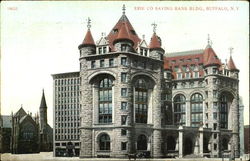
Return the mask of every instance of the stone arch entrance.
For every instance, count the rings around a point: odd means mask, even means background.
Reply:
[[[184,155],[188,155],[193,153],[193,142],[191,138],[185,138],[184,145]]]

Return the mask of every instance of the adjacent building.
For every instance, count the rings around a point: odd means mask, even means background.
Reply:
[[[80,85],[80,81],[79,72],[72,72],[70,73],[54,74],[53,77],[54,82],[53,86],[54,96],[53,106],[54,106],[53,110],[54,110],[53,116],[54,126],[53,132],[54,148],[54,156],[65,156],[67,152],[67,145],[74,144],[74,155],[79,156],[80,144],[80,114],[79,116],[80,110],[80,88],[79,90]]]
[[[80,72],[53,74],[54,96],[54,154],[58,154],[61,148],[66,149],[67,142],[73,142],[80,151],[80,158],[93,157],[124,157],[132,153],[143,153],[153,158],[194,156],[203,157],[217,157],[228,156],[239,157],[240,152],[239,141],[239,71],[235,65],[231,53],[228,62],[222,63],[213,49],[209,39],[204,49],[170,53],[166,53],[162,47],[162,42],[156,31],[155,25],[149,45],[144,38],[139,37],[126,15],[124,7],[121,17],[107,36],[103,36],[95,43],[90,29],[91,25],[89,20],[86,35],[82,43],[78,46],[80,54],[79,62],[80,66]]]
[[[53,147],[53,142],[52,144],[53,138],[52,139],[53,134],[53,130],[52,129],[47,122],[47,107],[45,97],[43,92],[40,106],[39,115],[38,114],[33,117],[31,113],[26,113],[22,106],[16,113],[11,116],[5,117],[4,117],[6,121],[8,117],[9,122],[7,122],[10,128],[10,129],[9,133],[5,133],[11,138],[8,140],[6,140],[5,145],[6,146],[10,145],[10,149],[11,153],[17,154],[28,153],[37,153],[43,151],[52,151]]]
[[[11,152],[10,149],[11,151],[10,146],[11,133],[12,123],[12,117],[7,115],[3,115],[1,116],[2,120],[2,124],[3,123],[1,135],[2,135],[2,145],[1,149],[2,147],[1,151],[2,153],[6,153],[7,151],[7,153]]]

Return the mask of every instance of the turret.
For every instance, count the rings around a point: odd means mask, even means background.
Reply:
[[[232,57],[232,52],[233,48],[229,48],[230,52],[230,57],[228,62],[227,63],[228,71],[229,69],[230,75],[229,76],[231,77],[238,78],[238,75],[239,71],[235,65],[235,64]]]
[[[91,26],[90,23],[91,21],[88,17],[88,26],[87,24],[88,29],[84,39],[82,43],[82,44],[79,45],[78,48],[80,51],[80,57],[82,57],[88,55],[92,55],[96,53],[96,46],[90,30]]]
[[[211,46],[211,42],[209,38],[209,34],[208,37],[208,43],[205,49],[204,54],[204,58],[203,56],[204,63],[205,75],[214,74],[218,74],[219,70],[219,68],[221,65],[221,63],[219,59]]]
[[[161,48],[161,40],[159,36],[157,36],[156,31],[156,26],[157,26],[155,23],[151,25],[153,25],[153,32],[154,32],[151,38],[150,44],[149,45],[150,53],[150,57],[157,58],[155,59],[163,60],[163,55],[165,51]]]

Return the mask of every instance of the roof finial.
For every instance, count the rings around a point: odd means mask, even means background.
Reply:
[[[124,3],[123,5],[123,9],[122,7],[123,12],[122,12],[124,16],[125,14],[126,8]]]
[[[208,45],[211,45],[210,35],[208,33],[208,37],[207,41]]]
[[[145,40],[145,35],[143,33],[142,38],[143,36],[143,40]]]
[[[103,32],[101,33],[102,37],[105,37],[105,32]]]
[[[233,50],[235,48],[231,47],[229,48],[230,54],[230,56],[232,56]]]
[[[154,23],[152,23],[153,28],[153,32],[156,33],[156,29],[157,25],[154,21]]]
[[[90,29],[91,27],[91,21],[89,17],[88,16],[87,23],[87,28]]]

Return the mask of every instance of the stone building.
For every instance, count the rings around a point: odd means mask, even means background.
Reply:
[[[23,153],[37,153],[43,151],[52,151],[53,147],[53,131],[51,127],[47,124],[47,107],[45,97],[43,91],[40,107],[40,111],[38,116],[38,114],[34,116],[33,118],[31,113],[26,113],[24,109],[22,107],[13,115],[12,113],[11,120],[11,131],[10,138],[11,136],[10,142],[5,143],[10,145],[11,154],[12,153],[16,154]]]
[[[2,138],[2,151],[0,152],[4,153],[8,152],[9,154],[10,150],[10,146],[11,130],[12,124],[11,120],[12,122],[12,117],[7,115],[2,115],[1,118],[2,118],[2,122],[3,126],[2,127],[2,134],[1,132]]]
[[[125,14],[125,8],[123,14],[107,36],[103,35],[96,43],[92,37],[89,19],[87,32],[83,42],[79,45],[80,57],[80,72],[57,74],[53,75],[54,81],[54,106],[55,144],[61,139],[67,142],[69,138],[60,138],[66,129],[75,129],[75,127],[67,123],[76,117],[68,114],[79,105],[69,101],[75,98],[79,98],[80,116],[80,126],[76,126],[80,131],[80,157],[125,157],[130,153],[143,153],[155,158],[164,157],[174,157],[195,156],[204,157],[239,156],[239,108],[238,75],[239,71],[236,67],[231,55],[228,62],[222,63],[213,49],[209,39],[207,45],[204,49],[165,54],[160,37],[157,34],[155,25],[149,45],[144,38],[139,37]],[[79,96],[72,96],[72,85],[68,84],[70,79],[79,81]]]

